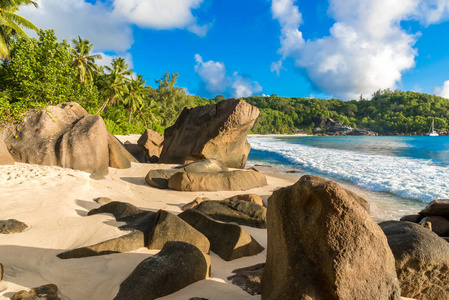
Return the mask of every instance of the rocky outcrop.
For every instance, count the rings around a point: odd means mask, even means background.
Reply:
[[[181,191],[243,191],[267,185],[266,177],[261,172],[237,170],[235,171],[212,173],[189,173],[191,172],[175,173],[169,178],[168,185],[170,189]]]
[[[223,162],[229,167],[236,168],[244,168],[250,148],[250,146],[246,139],[247,135],[259,114],[259,110],[255,107],[247,103],[243,100],[229,99],[218,103],[189,109],[185,108],[173,126],[166,129],[164,133],[164,144],[159,162],[166,163],[182,164],[207,158],[213,158]]]
[[[8,234],[19,233],[23,231],[29,227],[24,223],[15,219],[10,219],[8,220],[0,220],[0,234]]]
[[[124,146],[127,151],[140,163],[149,163],[150,161],[148,156],[144,148],[138,145],[139,144],[134,144],[128,141],[126,141],[123,146]]]
[[[82,107],[75,103],[64,103],[57,106],[48,106],[45,110],[33,111],[28,112],[24,119],[23,123],[6,126],[1,129],[0,136],[4,137],[7,148],[15,161],[33,164],[57,166],[90,172],[93,178],[99,178],[107,174],[110,162],[115,167],[127,167],[129,163],[123,155],[127,153],[123,146],[113,140],[107,131],[103,119],[98,116],[88,114]]]
[[[61,300],[61,299],[58,294],[58,287],[54,284],[49,284],[41,286],[32,289],[28,291],[24,290],[20,291],[13,296],[12,299],[13,300]]]
[[[0,165],[14,165],[14,160],[10,153],[9,153],[7,148],[5,144],[1,138],[0,141]]]
[[[419,212],[419,214],[425,217],[434,216],[439,216],[449,218],[449,199],[438,199],[440,200],[435,200],[429,203],[426,208]]]
[[[304,176],[292,186],[275,191],[268,201],[267,229],[268,233],[267,259],[262,281],[262,299],[400,299],[400,290],[395,270],[394,259],[385,236],[379,226],[375,223],[353,195],[334,182],[315,176]]]
[[[226,278],[236,285],[240,287],[247,292],[252,295],[256,295],[261,294],[261,283],[263,274],[265,267],[265,263],[261,263],[253,266],[237,269],[231,272],[236,274]]]
[[[117,300],[126,300],[130,299],[137,300],[151,300],[171,294],[195,282],[208,278],[210,270],[210,258],[196,247],[190,244],[181,242],[167,242],[159,253],[146,259],[140,263],[130,275],[122,282],[118,293],[114,299]]]
[[[449,243],[434,233],[424,227],[410,222],[388,221],[379,224],[387,237],[389,245],[394,255],[397,275],[400,283],[402,296],[417,299],[427,299],[438,300],[449,299]]]
[[[429,223],[430,225],[430,229],[434,232],[439,236],[444,237],[449,237],[449,220],[443,217],[439,216],[428,216],[430,217],[426,217],[421,220],[420,220],[419,224],[422,225],[425,223]]]
[[[107,137],[109,156],[109,166],[113,168],[122,169],[131,168],[131,162],[138,162],[134,156],[126,150],[124,146],[115,136],[108,132],[107,133]]]
[[[71,250],[58,254],[58,257],[62,259],[77,258],[102,255],[114,253],[118,253],[136,250],[142,247],[146,247],[150,249],[162,249],[165,244],[170,241],[180,241],[192,244],[205,253],[209,253],[210,243],[206,237],[180,218],[161,209],[156,213],[148,211],[142,210],[128,203],[114,201],[95,209],[89,211],[88,216],[101,213],[110,213],[119,221],[127,223],[118,228],[122,230],[130,230],[131,232],[123,236],[105,241],[94,245]]]
[[[234,222],[241,225],[259,228],[266,228],[266,215],[267,211],[266,208],[256,204],[244,201],[235,201],[224,200],[220,201],[203,201],[193,209],[200,212],[216,220],[224,222]]]
[[[145,181],[151,186],[162,189],[169,189],[168,184],[170,177],[179,172],[196,172],[211,173],[223,171],[228,171],[228,168],[220,162],[216,160],[212,159],[205,159],[200,161],[180,166],[170,169],[162,169],[150,170],[146,176]]]
[[[423,218],[424,217],[418,214],[411,214],[413,215],[408,215],[404,216],[399,220],[402,221],[407,221],[415,223],[419,223]]]
[[[255,194],[244,194],[242,195],[236,195],[232,197],[231,197],[227,200],[234,201],[246,201],[257,204],[263,206],[265,206],[262,199],[259,195]]]
[[[148,129],[147,129],[141,136],[138,141],[137,144],[143,148],[144,149],[149,161],[155,163],[157,163],[159,159],[162,149],[164,138],[162,135],[152,130]]]
[[[235,224],[217,222],[203,213],[190,209],[188,209],[177,216],[182,219],[193,227],[207,237],[210,242],[210,249],[217,254],[224,260],[229,261],[242,257],[255,255],[263,251],[264,249],[246,230]]]

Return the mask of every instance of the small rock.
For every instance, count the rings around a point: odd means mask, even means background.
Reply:
[[[102,205],[112,202],[113,200],[107,197],[99,197],[92,200],[96,201],[95,202]]]
[[[259,195],[255,194],[245,194],[241,195],[237,195],[229,198],[228,200],[233,201],[245,201],[257,204],[263,206],[265,206],[262,199]]]
[[[420,222],[420,224],[426,223],[430,223],[432,228],[428,228],[440,236],[444,236],[449,237],[449,220],[443,217],[437,216],[430,216],[423,218]]]
[[[419,224],[425,228],[431,231],[432,231],[432,226],[431,222],[420,222]]]
[[[301,173],[301,171],[295,170],[290,170],[286,171],[286,173],[291,174],[297,174]]]
[[[49,284],[34,288],[33,288],[29,291],[24,290],[20,291],[13,296],[11,300],[61,300],[61,299],[58,295],[58,287],[54,284]]]
[[[189,209],[193,209],[198,206],[202,201],[203,203],[203,199],[201,197],[197,197],[196,199],[195,197],[195,200],[189,203],[188,203],[181,207],[181,210],[184,211]]]
[[[231,272],[236,274],[226,278],[236,285],[240,287],[251,295],[256,295],[261,294],[261,285],[262,277],[265,267],[265,263],[261,263],[256,265],[244,268],[237,269]]]
[[[0,220],[0,234],[8,234],[19,233],[23,231],[29,227],[26,224],[15,219],[10,219],[8,220]]]

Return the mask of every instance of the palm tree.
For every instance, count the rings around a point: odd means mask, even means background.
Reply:
[[[114,58],[112,62],[111,67],[106,66],[105,69],[111,73],[114,72],[118,75],[123,77],[125,81],[129,81],[129,78],[126,76],[130,76],[134,73],[132,69],[128,69],[129,65],[127,64],[125,59],[121,57],[116,57],[118,58]]]
[[[80,76],[80,80],[82,83],[86,83],[88,78],[92,82],[93,74],[98,70],[98,66],[95,63],[95,59],[100,59],[103,57],[98,54],[90,54],[93,48],[93,46],[88,39],[82,39],[79,35],[77,40],[72,37],[72,42],[75,47],[70,50],[74,58],[70,65],[78,70]]]
[[[100,109],[95,113],[98,114],[105,109],[108,104],[114,105],[118,101],[123,101],[123,95],[126,91],[127,88],[122,76],[113,71],[111,74],[106,74],[101,77],[99,84],[100,88],[103,92],[104,98],[107,100],[101,105]]]
[[[132,114],[141,107],[144,101],[144,97],[147,92],[145,85],[146,80],[143,80],[142,75],[138,75],[136,79],[131,79],[129,83],[126,85],[126,89],[123,98],[123,102],[130,112],[128,122],[131,123]]]
[[[18,10],[19,6],[26,5],[33,5],[37,8],[38,6],[36,1],[30,0],[0,0],[0,59],[4,60],[9,58],[9,55],[12,44],[14,38],[21,37],[29,40],[28,36],[22,28],[26,28],[31,29],[36,31],[38,30],[36,26],[26,19],[20,16],[14,12]]]

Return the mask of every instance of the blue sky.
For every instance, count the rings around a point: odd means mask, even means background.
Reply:
[[[135,72],[144,76],[150,85],[155,86],[154,80],[162,77],[165,72],[179,73],[178,85],[187,89],[189,93],[209,98],[221,94],[230,97],[271,94],[293,97],[337,97],[345,100],[356,99],[362,94],[368,98],[376,90],[386,88],[417,91],[449,97],[449,8],[449,0],[307,0],[112,0],[102,1],[64,0],[39,0],[40,8],[25,7],[19,11],[39,27],[55,29],[59,39],[70,39],[79,35],[90,40],[95,46],[95,52],[103,53],[103,64],[109,64],[114,56],[122,56],[132,65]]]

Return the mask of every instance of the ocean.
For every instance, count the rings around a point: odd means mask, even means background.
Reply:
[[[437,199],[449,198],[449,136],[428,137],[424,136],[282,136],[276,137],[269,136],[265,137],[250,137],[251,150],[248,159],[248,165],[262,165],[271,166],[281,172],[292,170],[300,171],[301,175],[308,174],[321,176],[338,182],[366,198],[371,204],[371,216],[377,221],[397,219],[406,214],[416,213],[425,207],[428,202]]]

